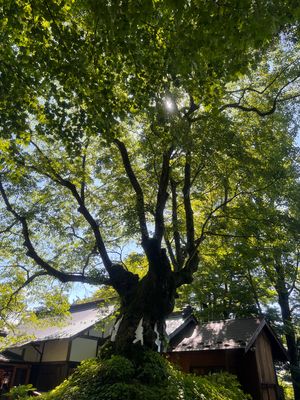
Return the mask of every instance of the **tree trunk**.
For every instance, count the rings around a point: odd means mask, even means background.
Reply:
[[[149,263],[149,270],[146,276],[139,281],[134,289],[127,293],[120,293],[121,301],[120,315],[114,326],[111,339],[115,344],[115,350],[121,354],[128,354],[137,346],[159,351],[163,349],[165,336],[165,319],[173,310],[175,302],[176,290],[174,275],[171,269],[170,264],[164,249],[160,249],[156,240],[149,240],[146,250]]]
[[[280,306],[286,341],[290,360],[290,371],[294,390],[295,400],[300,400],[300,369],[297,351],[297,347],[295,331],[293,323],[292,318],[289,301],[289,294],[286,285],[283,268],[281,263],[277,263],[276,268],[277,275],[276,290],[278,294],[278,301]]]

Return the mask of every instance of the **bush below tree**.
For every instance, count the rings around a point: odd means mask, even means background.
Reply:
[[[94,358],[83,361],[73,374],[60,385],[50,392],[43,395],[41,399],[46,400],[156,400],[182,400],[247,400],[251,397],[243,393],[235,376],[225,373],[220,373],[202,377],[183,373],[157,353],[150,351],[142,352],[131,359],[118,355],[112,355],[104,359]]]

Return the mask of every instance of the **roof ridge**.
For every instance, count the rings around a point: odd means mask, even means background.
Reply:
[[[69,310],[70,312],[75,311],[79,309],[87,309],[97,305],[101,303],[103,303],[106,301],[103,299],[97,299],[99,300],[95,300],[83,303],[77,303],[71,304]]]
[[[254,316],[256,317],[251,317],[235,318],[221,319],[208,321],[206,322],[201,322],[200,320],[199,325],[201,324],[203,325],[220,322],[235,321],[253,320],[259,320],[261,321],[265,319],[265,317],[263,316]]]

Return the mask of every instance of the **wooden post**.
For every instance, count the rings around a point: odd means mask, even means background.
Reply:
[[[9,388],[12,388],[13,387],[14,379],[15,381],[16,371],[17,367],[15,366],[13,366],[13,370],[11,378],[9,382]]]
[[[28,371],[26,371],[25,384],[27,384],[29,383],[29,379],[31,370],[31,366],[27,366],[26,370]]]

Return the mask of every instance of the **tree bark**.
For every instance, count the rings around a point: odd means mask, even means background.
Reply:
[[[297,351],[296,335],[292,319],[292,316],[289,301],[289,295],[285,280],[283,267],[280,261],[275,263],[275,267],[277,274],[276,285],[276,290],[278,294],[278,300],[281,312],[284,329],[285,336],[290,360],[290,371],[294,390],[295,400],[300,400],[300,369]]]
[[[120,294],[121,300],[121,305],[119,317],[115,324],[112,334],[111,339],[115,344],[116,353],[129,354],[136,345],[142,345],[145,349],[149,349],[161,351],[163,347],[165,338],[165,319],[173,310],[175,302],[176,292],[175,279],[165,249],[161,249],[159,245],[159,241],[155,239],[149,239],[145,245],[145,250],[148,258],[149,268],[147,275],[138,282],[134,290],[129,293]]]

